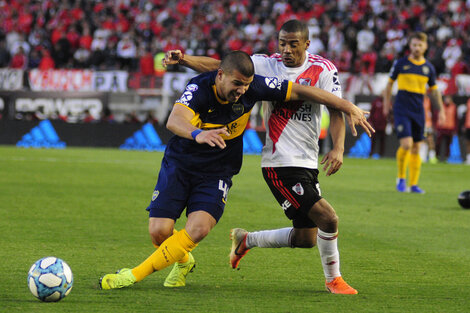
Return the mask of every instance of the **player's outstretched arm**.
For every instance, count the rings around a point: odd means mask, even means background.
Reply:
[[[347,120],[353,135],[357,137],[356,125],[361,126],[370,137],[372,132],[376,132],[368,122],[366,117],[370,112],[362,110],[349,101],[338,97],[331,93],[319,88],[311,86],[306,86],[294,83],[292,85],[292,90],[290,100],[300,100],[317,102],[325,105],[328,107],[341,111],[346,114]]]
[[[168,65],[179,64],[192,69],[200,73],[205,72],[216,70],[218,69],[220,64],[220,60],[208,57],[202,56],[194,56],[188,55],[183,54],[180,50],[171,50],[165,53],[165,58],[161,61],[165,67]]]
[[[213,147],[217,146],[222,149],[226,146],[225,142],[221,135],[229,136],[228,131],[224,128],[209,130],[201,130],[192,125],[190,121],[194,117],[194,113],[183,105],[175,104],[169,117],[166,126],[173,133],[181,137],[193,140],[200,144],[207,144]]]

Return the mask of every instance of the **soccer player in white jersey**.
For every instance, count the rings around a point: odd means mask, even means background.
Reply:
[[[348,285],[341,276],[339,254],[337,245],[338,229],[338,218],[333,208],[321,195],[318,179],[318,139],[320,132],[321,104],[310,102],[290,102],[286,103],[271,103],[265,111],[266,133],[266,142],[262,152],[262,167],[263,175],[274,196],[284,210],[287,217],[292,220],[293,226],[279,229],[250,232],[237,227],[231,231],[232,245],[230,260],[233,268],[237,268],[241,259],[253,247],[269,248],[289,247],[310,248],[318,246],[325,277],[325,286],[329,292],[339,294],[357,294],[357,290]],[[252,55],[256,73],[262,75],[275,76],[302,84],[319,87],[341,97],[341,88],[336,67],[325,58],[308,53],[309,38],[307,25],[297,20],[290,20],[281,27],[278,39],[279,53],[271,56],[259,55]],[[330,131],[334,146],[320,161],[327,176],[336,173],[342,165],[343,159],[345,132],[343,113],[329,109],[331,118]],[[184,55],[177,50],[167,52],[164,63],[169,64],[178,63],[198,71],[206,71],[218,67],[219,61],[210,58]]]

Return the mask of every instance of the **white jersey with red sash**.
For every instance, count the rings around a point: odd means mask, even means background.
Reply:
[[[264,117],[266,129],[266,143],[262,151],[261,167],[300,167],[314,169],[318,169],[318,155],[319,151],[318,138],[320,134],[321,110],[321,104],[307,101],[293,101],[285,103],[272,102],[265,108]],[[307,53],[304,63],[299,67],[287,67],[283,64],[280,54],[275,54],[271,56],[263,55],[253,55],[252,59],[255,65],[255,73],[259,75],[275,76],[280,79],[289,80],[300,84],[318,87],[341,97],[341,88],[336,67],[328,60],[320,56]]]

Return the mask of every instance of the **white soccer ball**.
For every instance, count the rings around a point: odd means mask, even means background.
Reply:
[[[27,280],[29,289],[33,295],[42,301],[49,302],[55,302],[60,300],[69,294],[73,285],[73,275],[70,268],[66,262],[58,258],[50,256],[40,259],[33,264],[29,270]]]

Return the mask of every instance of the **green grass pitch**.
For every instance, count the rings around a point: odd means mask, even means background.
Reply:
[[[162,154],[153,152],[133,152],[110,149],[82,149],[68,148],[64,150],[22,149],[3,146],[0,150],[0,312],[470,312],[470,210],[462,210],[457,203],[458,193],[470,188],[470,166],[445,164],[423,165],[420,186],[428,192],[424,195],[395,193],[395,161],[391,159],[376,160],[346,159],[340,172],[330,177],[320,174],[320,181],[324,197],[335,207],[340,219],[339,244],[343,277],[360,292],[355,296],[332,295],[325,291],[323,274],[317,249],[252,249],[242,261],[240,270],[231,270],[228,261],[230,247],[229,232],[232,227],[242,227],[251,230],[279,228],[290,225],[262,179],[259,156],[245,156],[243,170],[235,177],[223,218],[209,235],[193,252],[197,262],[196,270],[188,278],[186,288],[168,290],[161,285],[170,269],[155,273],[143,281],[127,289],[102,291],[97,288],[98,277],[123,267],[133,267],[145,259],[153,250],[147,230],[147,207],[155,184]],[[51,255],[61,257],[71,266],[74,276],[74,286],[70,296],[57,303],[42,303],[32,296],[27,287],[26,278],[29,267],[39,258]],[[185,221],[183,217],[176,225],[180,229]]]

